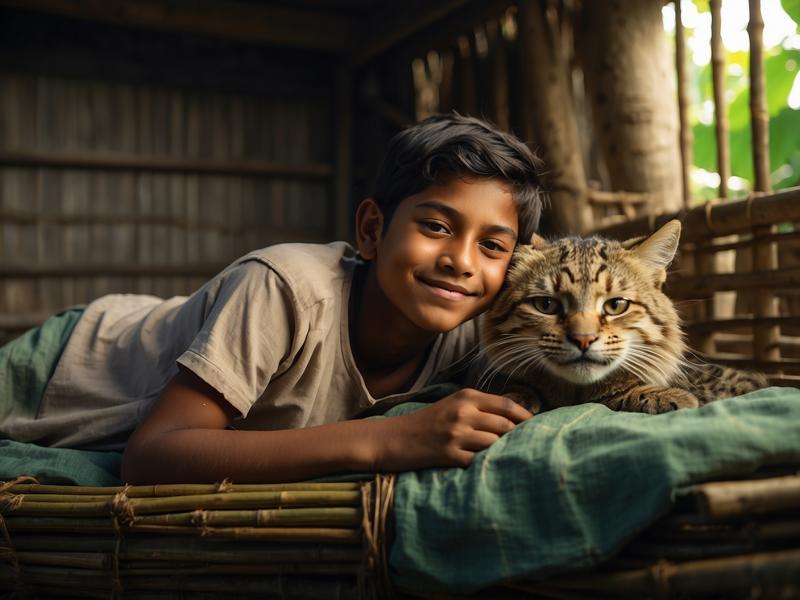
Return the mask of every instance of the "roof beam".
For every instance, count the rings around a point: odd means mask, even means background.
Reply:
[[[215,2],[208,0],[172,0],[167,2],[155,0],[42,0],[0,0],[0,6],[12,7],[76,18],[107,22],[121,25],[202,34],[254,43],[333,52],[349,50],[360,24],[352,18],[326,11],[265,4],[252,4],[240,2]]]

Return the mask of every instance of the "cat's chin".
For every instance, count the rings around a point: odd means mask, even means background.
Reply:
[[[613,363],[605,364],[587,361],[583,362],[571,363],[567,365],[551,364],[546,365],[552,374],[574,385],[588,385],[599,382],[610,374],[617,367]]]

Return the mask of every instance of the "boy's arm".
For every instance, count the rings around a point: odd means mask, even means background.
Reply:
[[[236,482],[270,482],[302,480],[335,473],[380,471],[392,472],[439,466],[467,466],[476,452],[487,447],[517,423],[531,416],[528,411],[506,398],[471,390],[462,390],[430,406],[408,415],[378,419],[346,421],[302,429],[271,431],[242,431],[225,429],[237,412],[219,393],[189,371],[182,370],[167,386],[150,413],[130,438],[122,460],[122,479],[128,483],[211,482],[228,478]]]

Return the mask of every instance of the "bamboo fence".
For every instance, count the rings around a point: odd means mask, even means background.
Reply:
[[[705,358],[716,362],[766,372],[775,385],[798,385],[800,381],[800,234],[795,224],[800,222],[800,187],[778,192],[754,194],[743,200],[713,201],[681,213],[637,219],[604,229],[601,234],[620,239],[649,234],[671,218],[678,218],[684,222],[679,252],[668,278],[665,290],[676,303],[683,317],[690,345]],[[750,270],[743,272],[736,269],[741,264],[750,264]]]

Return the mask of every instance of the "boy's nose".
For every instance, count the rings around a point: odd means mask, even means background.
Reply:
[[[474,259],[468,250],[463,249],[455,250],[455,249],[441,254],[439,261],[439,266],[445,270],[463,276],[471,276],[474,272]]]

